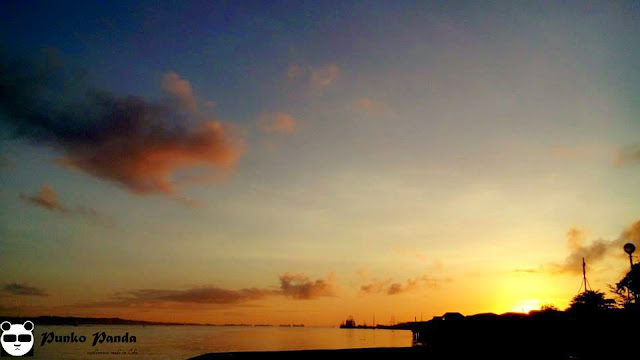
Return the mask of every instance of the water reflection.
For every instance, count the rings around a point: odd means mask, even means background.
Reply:
[[[329,349],[377,347],[407,347],[412,345],[412,335],[411,331],[393,330],[319,328],[245,327],[164,326],[39,326],[35,325],[35,358],[56,360],[61,359],[183,359],[210,352],[278,350]],[[105,343],[92,347],[93,333],[103,331],[114,335],[128,333],[137,337],[136,344],[125,344]],[[53,332],[57,335],[69,335],[72,331],[77,335],[83,335],[87,337],[85,344],[53,343],[40,347],[43,332]],[[108,355],[111,351],[130,352],[131,348],[135,348],[137,354]],[[88,355],[97,350],[100,354]]]

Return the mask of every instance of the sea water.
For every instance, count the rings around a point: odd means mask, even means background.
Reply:
[[[131,325],[41,326],[36,325],[34,332],[34,358],[51,360],[106,359],[178,359],[182,360],[206,353],[238,351],[258,351],[361,348],[370,347],[409,347],[412,343],[411,331],[374,329],[347,329],[312,327],[276,327],[226,326],[153,326]],[[85,341],[71,341],[84,337]],[[54,341],[49,342],[52,333]]]

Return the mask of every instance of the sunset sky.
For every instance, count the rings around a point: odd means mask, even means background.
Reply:
[[[548,303],[565,308],[581,286],[581,257],[586,257],[590,287],[608,292],[630,267],[621,245],[630,241],[640,247],[640,8],[638,1],[487,2],[473,1],[314,1],[56,2],[6,1],[0,9],[0,315],[114,316],[131,319],[212,323],[298,323],[335,326],[352,314],[358,322],[401,322],[457,311],[464,313],[526,311]]]

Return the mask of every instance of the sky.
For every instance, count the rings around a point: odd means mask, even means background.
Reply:
[[[456,311],[466,314],[531,310],[549,303],[563,309],[580,290],[584,256],[590,288],[606,291],[626,273],[629,263],[621,247],[628,241],[640,246],[640,101],[640,7],[636,1],[481,2],[339,1],[40,2],[8,1],[0,5],[0,279],[0,314],[102,316],[158,321],[336,326],[351,314],[359,322],[397,323]]]

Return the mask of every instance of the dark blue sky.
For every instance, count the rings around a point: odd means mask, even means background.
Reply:
[[[525,42],[536,42],[538,34],[548,31],[564,30],[575,37],[570,42],[580,56],[589,57],[595,49],[589,48],[595,38],[617,53],[607,59],[613,72],[622,67],[618,80],[637,84],[638,47],[631,46],[638,31],[638,5],[634,2],[618,2],[614,4],[574,2],[543,3],[525,2],[463,2],[350,1],[191,1],[159,2],[135,1],[85,2],[11,1],[4,4],[0,12],[2,43],[8,54],[27,54],[31,56],[45,48],[57,49],[66,60],[84,69],[97,84],[122,93],[147,94],[156,86],[158,76],[167,71],[176,71],[189,79],[204,92],[227,104],[226,111],[240,107],[254,111],[277,99],[267,99],[265,95],[276,96],[270,86],[291,63],[321,64],[334,63],[363,71],[416,66],[415,57],[426,55],[423,44],[449,42],[433,24],[438,21],[448,20],[486,40],[516,37]],[[247,116],[233,111],[230,116]],[[631,82],[629,67],[634,67]],[[239,104],[238,93],[244,94]],[[617,22],[609,21],[613,15]]]

